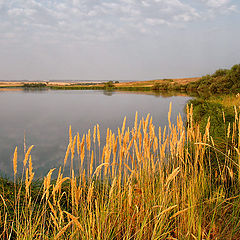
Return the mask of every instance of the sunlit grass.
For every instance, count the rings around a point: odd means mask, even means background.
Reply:
[[[240,107],[240,96],[239,94],[235,95],[236,94],[227,94],[229,95],[214,96],[210,98],[210,102],[219,103],[226,107],[230,107],[235,106]]]
[[[69,142],[63,162],[63,166],[59,169],[51,169],[40,185],[34,183],[34,171],[32,165],[31,146],[25,154],[23,173],[18,174],[18,149],[15,149],[13,160],[14,183],[3,182],[0,192],[0,239],[134,239],[240,239],[240,139],[240,122],[238,112],[235,121],[231,125],[226,127],[226,140],[231,142],[223,152],[215,148],[214,140],[210,135],[211,121],[207,123],[204,134],[200,132],[198,123],[193,122],[193,107],[187,108],[187,124],[178,116],[176,126],[171,121],[171,105],[168,116],[169,128],[155,127],[152,123],[152,118],[148,115],[146,119],[141,118],[136,114],[134,126],[131,130],[126,125],[126,118],[116,134],[108,128],[106,136],[106,144],[102,146],[99,128],[98,124],[92,132],[82,135],[72,133],[71,126],[69,130]],[[57,177],[54,181],[51,175],[57,171]],[[10,199],[9,188],[13,193]],[[74,165],[79,166],[75,170]]]

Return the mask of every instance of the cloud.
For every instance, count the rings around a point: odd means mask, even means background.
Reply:
[[[8,11],[8,15],[11,16],[31,16],[37,11],[33,9],[14,8],[13,9],[9,9]]]
[[[185,2],[185,0],[117,0],[113,1],[103,0],[63,0],[53,1],[43,0],[39,1],[35,0],[7,0],[9,1],[0,0],[0,31],[3,32],[7,29],[6,36],[12,36],[14,35],[25,38],[30,32],[33,39],[45,39],[50,37],[56,39],[71,39],[81,41],[86,41],[95,39],[103,41],[107,41],[111,39],[116,39],[129,36],[133,33],[146,34],[152,33],[156,34],[160,31],[162,26],[172,26],[170,27],[183,26],[190,22],[199,21],[208,17],[226,13],[236,11],[237,6],[232,4],[233,0],[198,0]]]
[[[227,6],[232,1],[228,0],[205,0],[203,1],[206,5],[207,3],[207,6],[214,8],[218,8]]]

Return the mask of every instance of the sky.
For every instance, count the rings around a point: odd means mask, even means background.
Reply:
[[[211,73],[220,68],[230,68],[233,64],[240,64],[240,0],[235,0],[0,0],[0,80],[7,80],[146,80],[164,78],[196,77]]]

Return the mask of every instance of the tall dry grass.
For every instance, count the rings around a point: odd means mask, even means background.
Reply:
[[[14,197],[12,202],[5,198],[4,188],[0,197],[2,204],[0,215],[1,239],[132,239],[240,239],[240,121],[239,114],[236,109],[235,121],[226,127],[226,148],[224,152],[218,150],[209,134],[211,123],[210,118],[204,133],[200,132],[199,124],[193,122],[193,107],[187,107],[187,124],[178,116],[176,126],[171,121],[171,110],[168,115],[169,128],[156,128],[152,122],[152,118],[148,115],[146,119],[141,118],[136,114],[134,126],[131,130],[126,125],[126,118],[116,134],[107,129],[105,146],[101,146],[99,126],[94,127],[93,136],[90,131],[82,136],[73,133],[70,126],[69,131],[69,143],[63,163],[63,167],[58,169],[51,169],[36,192],[32,184],[34,176],[32,165],[31,147],[27,150],[24,161],[24,169],[21,178],[17,177],[17,147],[14,154],[13,162],[14,176]],[[58,172],[56,180],[51,179],[53,172]],[[74,161],[78,164],[78,169],[73,169]],[[68,169],[66,162],[70,162]]]

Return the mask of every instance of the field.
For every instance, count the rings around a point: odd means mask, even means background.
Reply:
[[[56,82],[48,82],[44,81],[40,83],[42,83],[46,85],[45,87],[54,88],[82,88],[87,89],[96,88],[96,87],[101,89],[105,88],[105,84],[100,82],[91,82],[93,83],[85,82],[60,82],[62,81]],[[118,89],[119,88],[129,89],[130,88],[144,88],[151,89],[154,85],[156,83],[164,83],[169,81],[169,79],[163,79],[161,80],[137,81],[133,81],[117,83],[114,83],[114,87]],[[30,82],[20,82],[14,81],[10,82],[1,82],[0,80],[0,88],[10,88],[23,87],[29,85],[28,87],[34,87],[34,84],[37,88],[39,83],[39,82],[34,81]],[[171,84],[177,83],[175,84],[185,85],[191,82],[193,82],[199,80],[199,78],[185,78],[181,79],[172,79],[170,80]]]
[[[235,117],[233,122],[229,123],[222,114],[225,126],[224,137],[224,147],[219,150],[215,144],[215,140],[211,135],[211,122],[210,117],[201,133],[199,123],[194,121],[192,105],[187,107],[187,125],[178,115],[177,126],[171,123],[171,104],[168,117],[169,125],[164,128],[153,126],[151,116],[144,119],[136,113],[134,128],[130,130],[125,124],[125,119],[117,133],[107,130],[106,142],[101,142],[98,124],[94,129],[94,133],[89,132],[81,136],[77,133],[73,133],[70,126],[69,131],[69,142],[63,164],[60,169],[51,169],[43,181],[34,182],[34,168],[31,154],[32,146],[26,150],[23,162],[23,171],[19,169],[18,148],[16,147],[13,157],[14,182],[2,179],[0,191],[0,239],[7,239],[179,239],[240,239],[240,121],[239,108],[235,108]],[[51,176],[56,173],[56,180]]]

